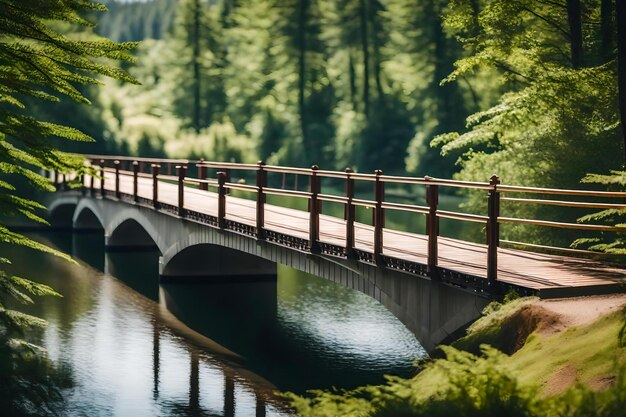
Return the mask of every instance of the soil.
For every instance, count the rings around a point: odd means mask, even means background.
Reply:
[[[585,325],[594,321],[599,318],[626,306],[626,294],[612,294],[614,295],[592,296],[560,299],[542,300],[532,304],[532,306],[540,307],[539,312],[544,311],[544,317],[540,322],[538,332],[543,335],[548,335],[560,332],[570,327]]]

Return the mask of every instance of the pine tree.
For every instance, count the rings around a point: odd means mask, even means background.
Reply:
[[[83,159],[58,151],[54,145],[54,138],[75,141],[88,141],[92,139],[76,129],[38,120],[31,115],[32,108],[27,105],[31,99],[53,102],[69,99],[88,104],[87,100],[77,86],[101,83],[97,77],[106,76],[132,82],[132,78],[119,69],[102,63],[102,59],[130,59],[129,51],[134,44],[117,44],[105,39],[91,40],[73,39],[54,29],[59,22],[90,27],[90,23],[82,17],[83,13],[107,10],[103,5],[86,0],[3,0],[0,9],[0,214],[2,218],[23,217],[39,222],[46,223],[36,212],[43,207],[38,203],[18,196],[17,182],[24,178],[31,185],[40,189],[52,190],[50,183],[39,173],[41,169],[52,169],[62,172],[82,169]],[[0,350],[4,366],[0,369],[0,385],[4,390],[14,389],[14,396],[0,395],[0,409],[8,413],[46,413],[51,392],[30,387],[29,372],[34,369],[46,370],[45,362],[36,353],[36,348],[20,339],[26,327],[43,325],[43,320],[6,308],[6,299],[11,298],[23,303],[32,303],[32,296],[55,295],[54,291],[47,286],[0,271]],[[0,243],[21,245],[63,256],[65,255],[10,230],[7,226],[0,224]],[[7,259],[0,258],[0,267],[11,262]]]
[[[226,106],[224,92],[223,70],[225,63],[224,48],[222,44],[222,31],[219,7],[202,0],[185,0],[179,2],[172,37],[168,41],[173,50],[179,51],[175,62],[169,62],[169,70],[176,74],[174,106],[177,114],[189,120],[188,125],[198,132],[212,123],[221,121]]]
[[[441,145],[444,153],[454,150],[465,152],[461,160],[462,170],[458,178],[485,181],[491,172],[499,174],[504,182],[558,188],[579,187],[579,182],[587,173],[618,168],[621,164],[622,146],[619,136],[619,123],[616,61],[613,54],[599,62],[592,57],[600,56],[602,34],[601,25],[596,24],[601,13],[600,2],[586,2],[583,8],[578,1],[544,2],[528,0],[492,0],[479,3],[482,7],[475,15],[472,0],[456,0],[447,10],[446,25],[464,44],[468,55],[455,63],[456,69],[446,80],[451,81],[485,71],[493,74],[491,84],[504,91],[497,104],[468,118],[469,131],[448,133],[436,139],[434,144]],[[501,231],[510,240],[539,242],[560,245],[571,239],[559,233],[547,234],[537,228],[512,227]],[[504,208],[509,215],[534,218],[547,218],[573,221],[575,216],[550,207],[509,205]],[[478,197],[471,204],[479,210],[485,202]]]

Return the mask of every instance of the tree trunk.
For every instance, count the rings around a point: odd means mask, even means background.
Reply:
[[[618,79],[619,107],[622,134],[623,138],[625,159],[624,161],[626,165],[626,5],[623,0],[616,0],[617,41],[617,57]]]
[[[201,9],[200,0],[195,0],[193,5],[194,9],[193,36],[192,34],[193,50],[193,92],[194,96],[193,103],[193,126],[197,133],[201,128],[200,120],[201,106],[200,99],[201,101],[201,85],[200,62],[200,17]]]
[[[353,110],[357,111],[357,103],[356,80],[356,73],[354,63],[353,53],[352,49],[349,49],[349,59],[348,68],[349,78],[350,98]]]
[[[381,59],[380,55],[381,39],[383,29],[378,19],[377,11],[384,7],[376,1],[378,0],[368,0],[369,2],[368,17],[371,24],[373,60],[372,66],[378,101],[382,100],[384,96],[381,78]]]
[[[306,83],[306,26],[309,0],[299,0],[298,5],[298,25],[297,30],[298,58],[298,106],[303,143],[309,157],[313,157],[311,150],[311,145],[308,139],[308,123],[306,111],[305,95]]]
[[[601,63],[603,64],[608,62],[611,58],[613,45],[612,20],[613,7],[612,6],[612,0],[601,0],[600,21],[600,34],[601,38],[600,53]]]
[[[360,0],[361,39],[363,58],[363,93],[364,111],[366,118],[369,118],[370,109],[369,64],[369,41],[368,36],[367,15],[366,0]]]
[[[581,7],[580,0],[567,0],[567,6],[568,20],[570,32],[571,64],[573,68],[579,68],[582,66],[583,56],[582,29]]]

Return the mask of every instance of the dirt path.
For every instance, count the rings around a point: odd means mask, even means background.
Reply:
[[[611,313],[626,305],[626,294],[613,294],[611,295],[578,297],[574,298],[543,300],[538,301],[535,305],[555,314],[557,320],[550,319],[542,322],[539,331],[543,334],[552,334],[557,333],[571,327],[584,325],[592,322],[600,317]]]

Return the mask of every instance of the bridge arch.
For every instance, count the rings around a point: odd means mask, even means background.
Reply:
[[[61,198],[54,201],[48,208],[48,220],[53,228],[70,229],[73,227],[73,220],[78,203],[76,198]]]
[[[160,232],[158,223],[154,216],[147,216],[141,211],[136,210],[132,207],[125,207],[120,210],[119,209],[112,212],[107,210],[108,218],[105,229],[105,243],[107,250],[126,249],[135,249],[158,250],[163,253],[168,246],[165,240],[167,237],[162,231]]]
[[[152,229],[152,225],[146,222],[141,222],[141,220],[133,218],[127,218],[117,225],[106,238],[106,247],[107,251],[124,250],[130,249],[135,250],[160,250],[154,238],[148,230]]]
[[[74,213],[74,216],[72,222],[74,230],[89,231],[104,231],[104,226],[102,221],[91,208],[83,207],[79,212],[78,208]]]
[[[73,215],[72,222],[74,229],[80,230],[84,228],[89,229],[102,229],[106,230],[106,220],[103,216],[99,207],[95,203],[95,202],[89,199],[81,199],[77,205]]]
[[[170,248],[162,257],[160,265],[160,274],[163,278],[178,277],[237,277],[241,278],[254,277],[258,279],[264,276],[276,279],[277,269],[277,264],[267,259],[238,250],[214,244],[200,243],[185,247],[181,249],[175,246]]]

